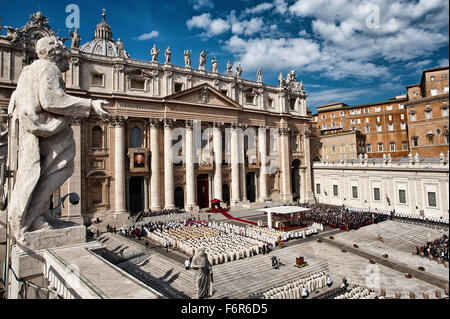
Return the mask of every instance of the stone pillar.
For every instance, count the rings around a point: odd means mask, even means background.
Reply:
[[[291,202],[293,198],[292,197],[291,188],[290,167],[289,144],[289,140],[290,128],[282,128],[279,130],[280,140],[280,148],[279,152],[280,156],[280,173],[281,181],[280,194],[281,200],[287,202]]]
[[[266,127],[260,127],[258,131],[258,144],[260,163],[260,170],[259,183],[260,181],[259,189],[260,201],[263,202],[270,200],[268,192],[268,174],[267,170],[268,160],[266,151],[267,149],[267,144]]]
[[[78,224],[83,225],[84,222],[82,214],[82,206],[83,204],[81,190],[82,175],[81,170],[81,157],[82,151],[81,147],[82,143],[81,138],[81,132],[82,118],[73,118],[72,123],[73,134],[75,142],[75,146],[76,150],[74,160],[74,171],[72,175],[68,181],[68,193],[72,192],[77,193],[80,197],[80,201],[77,205],[73,205],[67,200],[68,209],[67,220],[74,222]],[[62,194],[63,196],[66,194]]]
[[[160,197],[160,180],[159,145],[159,132],[160,120],[156,119],[151,119],[149,123],[150,123],[150,140],[151,162],[151,177],[150,181],[151,195],[151,210],[161,210]]]
[[[247,196],[246,170],[246,166],[248,162],[246,158],[247,153],[245,149],[245,136],[243,132],[245,128],[244,126],[240,126],[241,129],[238,132],[237,138],[238,138],[239,163],[240,169],[241,196],[242,200],[242,202],[247,203],[248,201],[246,194]]]
[[[237,202],[240,202],[239,173],[239,166],[238,145],[238,141],[237,126],[233,125],[231,128],[231,205],[235,206]]]
[[[149,195],[148,189],[149,183],[149,178],[150,177],[146,176],[144,178],[144,212],[148,212],[149,210],[149,199],[148,195]]]
[[[315,201],[314,200],[314,194],[312,182],[311,165],[312,165],[310,149],[310,134],[311,134],[309,130],[306,130],[304,136],[304,140],[303,144],[305,149],[304,148],[305,162],[306,169],[305,172],[305,177],[304,182],[302,179],[302,182],[305,186],[305,197],[306,201],[311,202]]]
[[[300,202],[309,201],[309,200],[306,195],[307,194],[306,183],[306,169],[301,169],[303,168],[299,169],[300,183],[299,188],[300,186]]]
[[[193,210],[196,208],[195,189],[195,180],[194,157],[194,149],[193,126],[193,121],[186,121],[186,210]]]
[[[172,134],[173,126],[174,122],[169,119],[165,119],[164,126],[164,179],[165,177],[164,183],[165,195],[164,193],[165,203],[165,209],[175,209],[174,200],[174,170],[173,166],[172,143]]]
[[[126,118],[124,117],[117,116],[113,118],[112,123],[115,128],[115,146],[114,155],[115,153],[114,162],[115,190],[115,214],[121,214],[126,212],[125,185],[125,128]]]
[[[214,158],[215,162],[214,181],[214,199],[223,200],[222,195],[222,139],[221,128],[223,127],[223,123],[219,123],[215,122],[213,130],[213,140]]]

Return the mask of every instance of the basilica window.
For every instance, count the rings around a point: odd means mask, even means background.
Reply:
[[[92,129],[92,148],[103,148],[103,132],[100,126],[94,126]]]
[[[376,201],[380,201],[380,188],[374,188],[374,200]]]
[[[180,92],[183,90],[183,83],[179,83],[177,81],[174,85],[175,87],[174,89],[175,93]]]
[[[368,153],[372,152],[372,148],[371,144],[367,144],[367,151]]]
[[[406,201],[406,191],[403,189],[401,189],[397,192],[399,192],[399,203],[404,204],[408,203]]]
[[[130,135],[130,147],[133,148],[137,148],[142,147],[142,136],[141,129],[137,127],[133,127],[131,130]]]
[[[246,95],[246,104],[254,104],[255,98],[253,95],[247,94]]]
[[[333,196],[338,196],[338,185],[333,185]]]
[[[272,98],[268,98],[267,103],[269,108],[273,108],[274,106],[274,100]],[[316,121],[317,123],[317,118]]]
[[[355,200],[356,199],[358,198],[358,187],[356,186],[352,186],[352,196]]]
[[[321,193],[321,185],[320,184],[316,184],[316,194],[320,195]]]
[[[130,79],[130,88],[132,89],[141,90],[145,90],[145,80],[141,79]]]
[[[390,145],[390,149],[391,151],[395,151],[395,142],[391,142]]]
[[[93,205],[97,205],[102,204],[103,200],[103,196],[102,191],[103,193],[102,184],[99,182],[94,182],[92,185],[91,189],[92,199],[92,203]]]
[[[92,73],[91,78],[91,86],[96,87],[104,87],[104,82],[105,76],[104,74],[96,73]]]
[[[433,207],[437,207],[436,194],[435,192],[428,192],[428,206]]]
[[[413,144],[413,146],[416,147],[418,146],[418,137],[414,137],[412,138]]]
[[[378,143],[378,151],[381,152],[383,151],[383,143]]]

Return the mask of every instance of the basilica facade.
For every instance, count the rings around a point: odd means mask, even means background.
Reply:
[[[92,115],[87,119],[74,118],[72,125],[76,142],[75,166],[73,175],[54,196],[54,200],[68,193],[74,192],[80,194],[81,202],[75,206],[67,204],[62,214],[71,220],[80,221],[110,214],[133,214],[143,211],[177,207],[192,210],[208,207],[211,200],[220,199],[232,206],[253,205],[251,203],[307,201],[314,200],[311,178],[310,137],[312,120],[310,111],[306,106],[306,92],[294,71],[279,79],[279,86],[265,85],[259,70],[255,81],[242,79],[240,64],[234,71],[228,62],[226,74],[219,73],[215,56],[211,62],[211,71],[206,70],[206,51],[201,53],[199,67],[191,65],[190,50],[185,51],[185,66],[172,65],[170,47],[158,58],[159,50],[152,50],[149,61],[132,60],[120,38],[115,41],[104,12],[101,21],[95,29],[93,41],[82,43],[77,31],[71,33],[70,70],[63,75],[68,94],[108,101],[107,110],[112,116],[107,122]],[[47,19],[39,12],[30,16],[30,20],[22,29],[9,27],[7,35],[0,38],[0,103],[4,128],[7,122],[7,106],[22,69],[35,60],[34,44],[41,36],[54,35]]]

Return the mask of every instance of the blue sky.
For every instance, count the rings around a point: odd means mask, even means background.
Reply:
[[[357,104],[383,100],[406,92],[405,86],[419,82],[422,69],[448,64],[449,0],[369,0],[365,1],[347,0],[269,0],[263,1],[241,0],[226,1],[210,0],[187,0],[159,1],[126,0],[76,1],[22,0],[19,8],[14,1],[3,2],[0,14],[4,26],[20,27],[26,23],[30,14],[40,9],[50,21],[50,26],[62,36],[68,36],[66,5],[77,4],[80,9],[80,32],[83,44],[92,39],[96,24],[100,22],[103,7],[107,11],[107,22],[111,25],[115,41],[120,37],[132,58],[150,61],[150,50],[154,43],[163,51],[170,45],[173,64],[184,65],[183,54],[184,49],[192,49],[192,65],[197,68],[200,51],[205,49],[209,51],[207,69],[214,55],[219,62],[219,72],[225,73],[227,60],[242,65],[244,78],[255,80],[258,67],[262,69],[264,83],[276,85],[279,71],[285,75],[293,68],[308,92],[307,105],[311,108],[333,101]],[[158,60],[163,61],[163,53]]]

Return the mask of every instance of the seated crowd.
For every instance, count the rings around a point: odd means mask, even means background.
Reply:
[[[302,278],[293,282],[290,282],[282,286],[275,287],[261,294],[264,299],[297,299],[306,298],[313,292],[326,286],[330,287],[332,284],[330,277],[323,272],[319,272]]]
[[[169,245],[180,250],[190,256],[193,256],[200,247],[204,247],[209,260],[212,265],[226,262],[252,256],[258,254],[262,251],[267,249],[267,245],[263,242],[255,239],[241,236],[230,231],[228,233],[214,228],[208,227],[206,222],[200,222],[193,220],[182,220],[169,222],[148,228],[144,227],[147,232],[147,237],[164,246]]]
[[[185,210],[183,209],[175,208],[173,209],[168,209],[154,210],[150,210],[147,212],[142,212],[141,215],[143,217],[150,217],[166,215],[175,214],[180,214],[185,213]]]
[[[417,246],[416,248],[417,252],[418,255],[423,252],[425,256],[432,256],[436,258],[440,258],[444,261],[449,261],[449,238],[445,233],[443,236],[430,242],[428,242],[421,246]]]
[[[258,226],[254,226],[247,228],[247,232],[252,236],[256,236],[258,240],[262,240],[271,244],[274,246],[280,238],[284,242],[294,239],[298,239],[307,237],[314,234],[318,234],[318,230],[323,230],[323,226],[318,223],[313,223],[312,225],[304,229],[301,229],[285,232],[280,231],[275,229],[271,229],[263,227]]]
[[[342,207],[329,207],[318,204],[304,205],[303,205],[303,206],[311,209],[305,213],[306,220],[315,222],[335,228],[348,229],[348,230],[357,229],[363,226],[372,224],[373,223],[377,223],[388,219],[388,215],[364,211],[351,211]]]
[[[398,213],[394,212],[393,214],[393,218],[400,221],[405,222],[415,222],[433,225],[448,225],[449,223],[449,219],[447,219],[440,217],[426,217],[414,214]]]
[[[376,299],[377,297],[374,291],[370,289],[366,288],[363,288],[359,286],[355,286],[348,290],[344,293],[334,298],[335,299]]]

